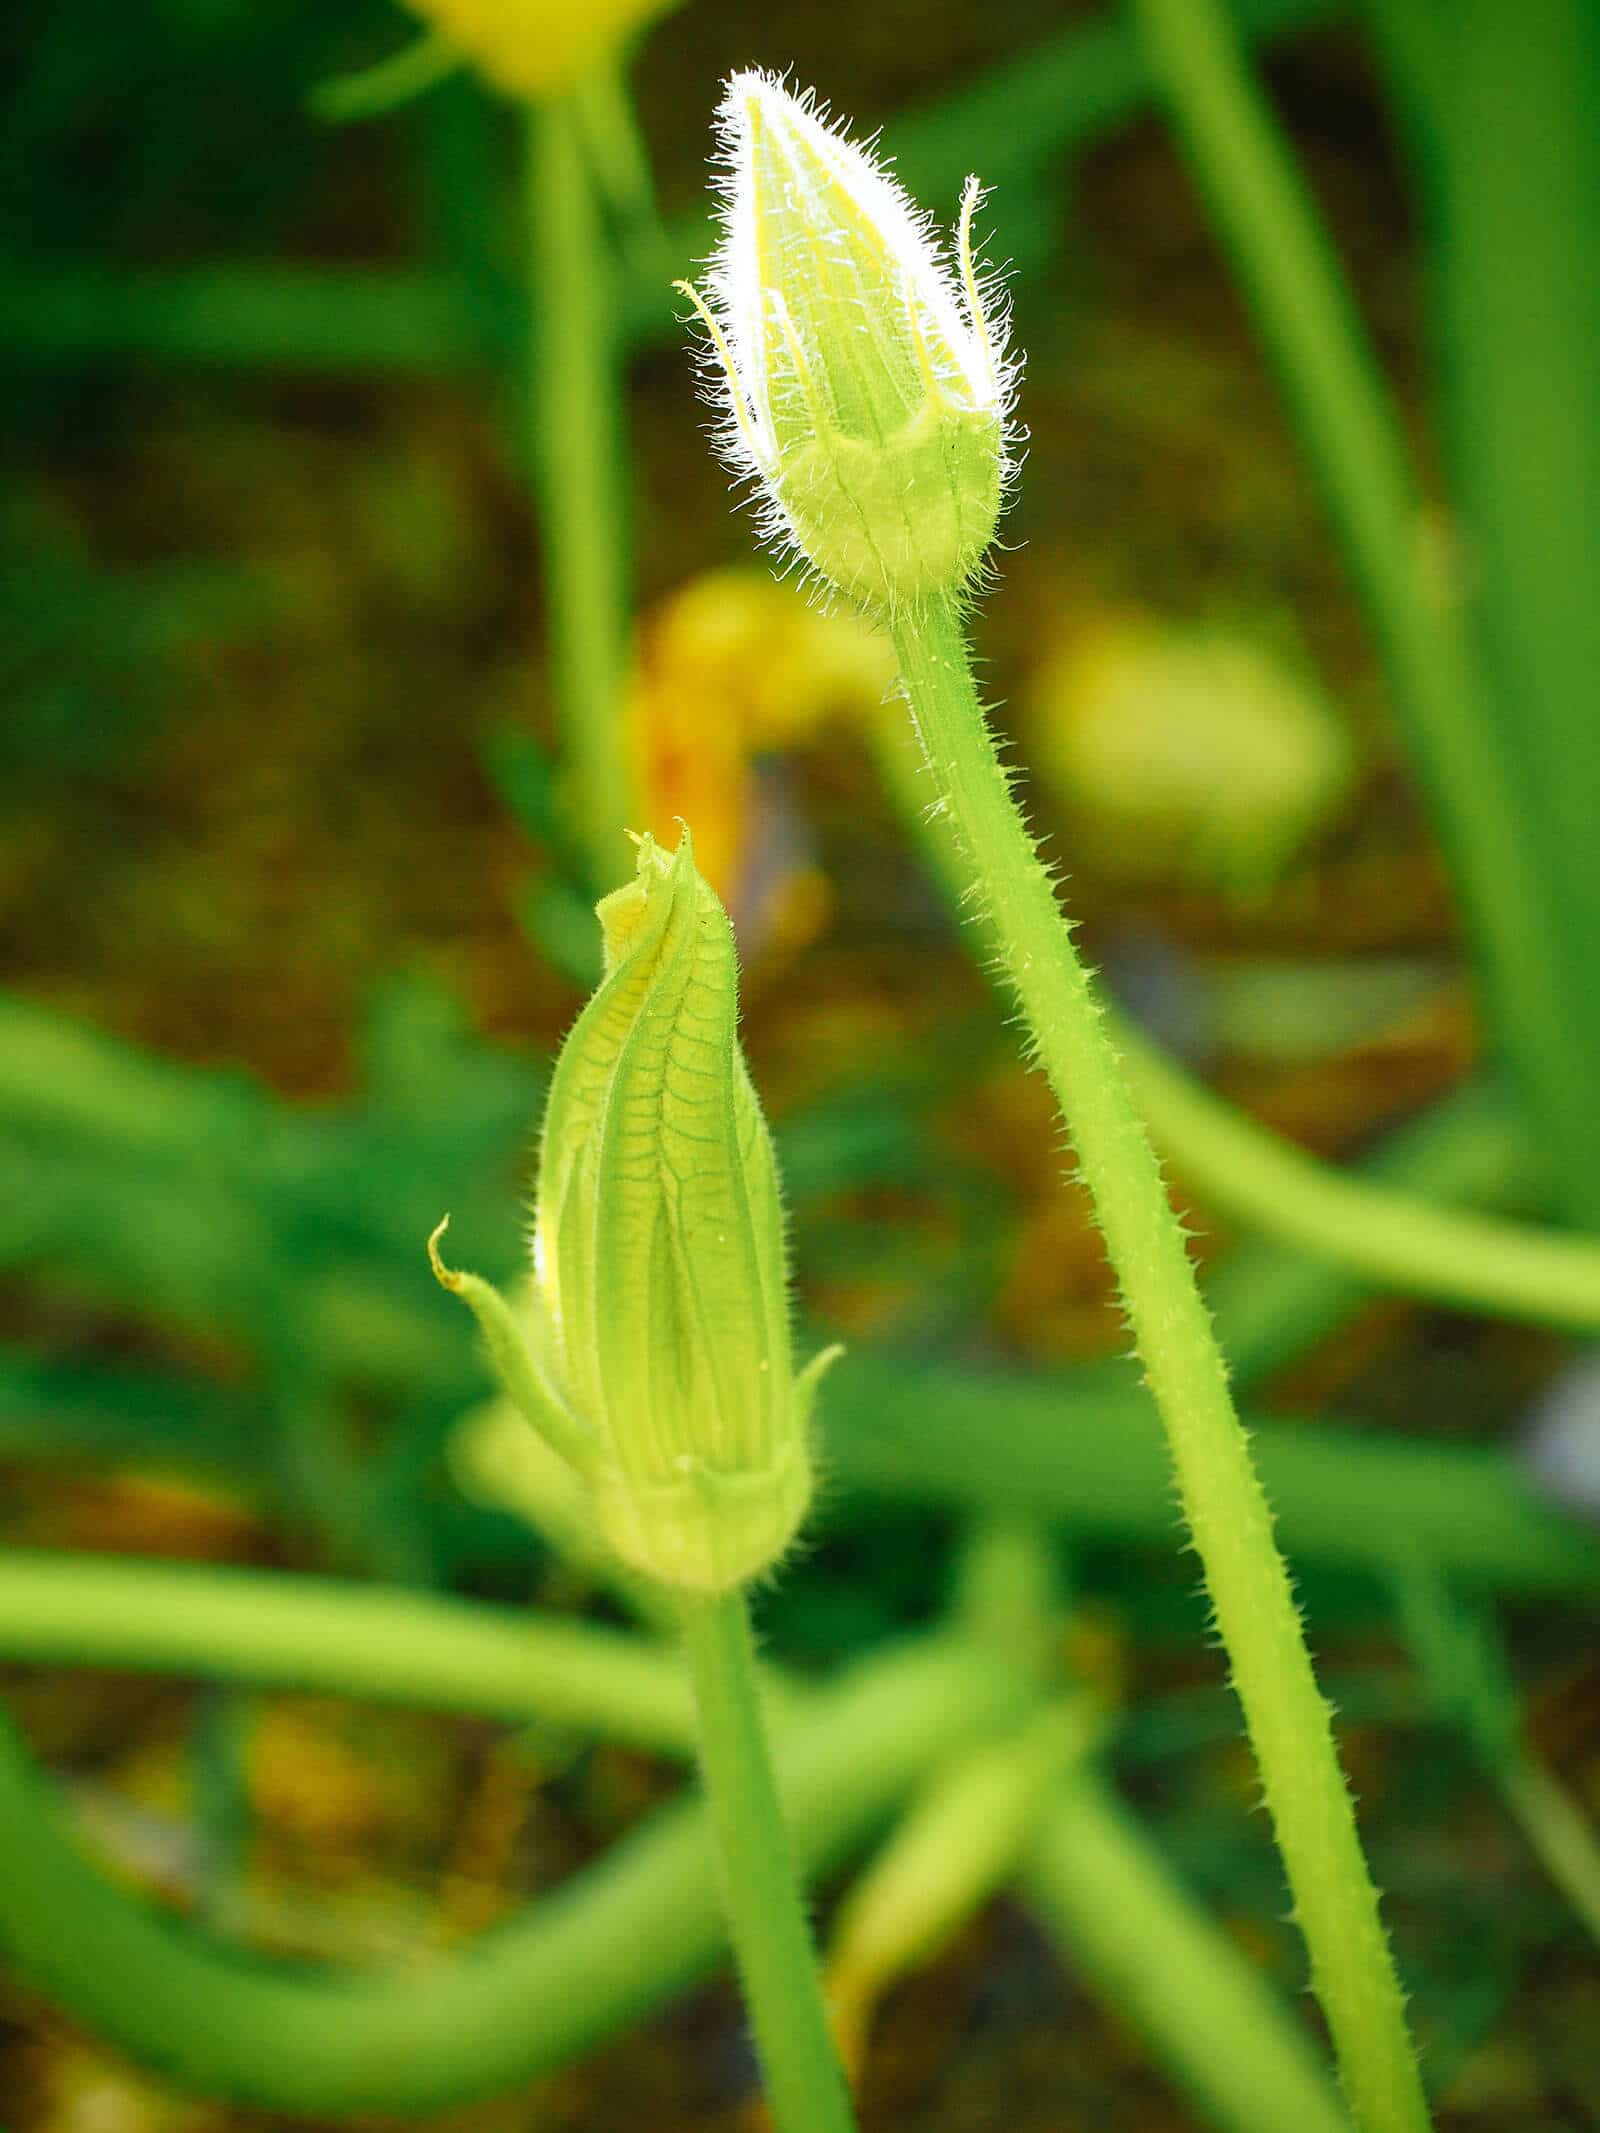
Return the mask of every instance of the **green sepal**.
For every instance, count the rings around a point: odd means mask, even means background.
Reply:
[[[818,1352],[795,1376],[793,1391],[794,1411],[798,1428],[804,1434],[809,1434],[817,1392],[824,1377],[845,1352],[843,1343],[832,1343]]]
[[[444,1288],[461,1298],[474,1313],[503,1386],[514,1405],[541,1437],[580,1475],[591,1479],[598,1448],[590,1428],[572,1413],[551,1384],[514,1312],[498,1290],[479,1276],[447,1267],[437,1247],[450,1221],[446,1215],[427,1241],[434,1276]],[[543,1309],[535,1296],[529,1308]]]

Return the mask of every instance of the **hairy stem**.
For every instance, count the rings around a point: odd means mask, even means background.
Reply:
[[[909,704],[938,791],[938,816],[964,851],[1095,1204],[1139,1352],[1165,1425],[1186,1519],[1194,1536],[1250,1733],[1346,2090],[1365,2133],[1413,2133],[1428,2122],[1396,1976],[1336,1752],[1329,1711],[1315,1683],[1287,1573],[1181,1230],[1050,883],[1012,797],[975,691],[958,613],[948,601],[898,616],[892,633]]]
[[[700,1757],[721,1864],[723,1897],[738,1968],[779,2133],[853,2133],[854,2120],[823,2004],[811,1938],[791,1860],[760,1708],[747,1605],[741,1589],[711,1598],[685,1597],[680,1613],[699,1723]]]

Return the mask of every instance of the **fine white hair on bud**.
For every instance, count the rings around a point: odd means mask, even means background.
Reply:
[[[953,244],[947,245],[879,160],[771,74],[746,70],[729,79],[717,116],[722,168],[721,237],[710,265],[706,298],[684,283],[710,338],[710,394],[724,417],[718,442],[734,473],[755,482],[765,535],[799,553],[818,579],[879,615],[962,594],[978,575],[994,536],[1012,463],[1009,417],[1016,367],[1006,354],[1005,291],[973,261],[972,223],[983,194],[969,179]]]
[[[776,1158],[737,1037],[738,987],[733,933],[719,900],[696,869],[687,828],[674,854],[640,838],[636,878],[600,902],[605,974],[564,1042],[551,1083],[538,1179],[533,1283],[514,1309],[488,1282],[443,1263],[437,1230],[428,1247],[438,1279],[474,1310],[508,1395],[574,1479],[569,1488],[534,1470],[541,1503],[553,1501],[558,1517],[589,1519],[604,1551],[658,1584],[704,1595],[732,1590],[773,1567],[793,1539],[812,1496],[810,1416],[819,1380],[840,1351],[829,1347],[795,1373],[790,1338],[787,1267]]]

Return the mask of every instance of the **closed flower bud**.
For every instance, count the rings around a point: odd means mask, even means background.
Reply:
[[[774,1152],[737,1039],[737,970],[731,926],[716,896],[695,868],[688,832],[673,855],[642,838],[636,878],[601,902],[606,974],[562,1048],[549,1097],[537,1197],[532,1335],[488,1285],[439,1269],[479,1314],[505,1381],[524,1412],[583,1476],[600,1539],[629,1567],[674,1587],[709,1593],[736,1587],[775,1563],[793,1538],[813,1491],[808,1422],[815,1385],[833,1350],[793,1376],[783,1224]]]
[[[717,393],[728,417],[722,441],[735,471],[756,479],[771,535],[794,544],[822,580],[878,613],[961,592],[975,576],[994,537],[1008,465],[1006,414],[1012,380],[992,291],[987,312],[970,240],[979,187],[968,181],[953,260],[883,166],[767,75],[748,71],[731,78],[719,114],[726,169],[722,238],[711,267],[708,305],[693,290],[719,359]]]

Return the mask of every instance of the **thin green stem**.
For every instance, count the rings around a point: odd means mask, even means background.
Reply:
[[[1333,1740],[1330,1713],[1316,1686],[1288,1576],[1181,1231],[1054,893],[1011,795],[976,695],[958,613],[948,602],[897,617],[892,633],[907,695],[940,799],[940,819],[959,843],[983,895],[1003,959],[1091,1192],[1142,1361],[1164,1422],[1181,1495],[1257,1755],[1262,1781],[1351,2105],[1365,2133],[1415,2133],[1428,2119],[1397,1981]]]
[[[1594,1173],[1593,1051],[1584,1018],[1575,1018],[1563,923],[1545,853],[1519,808],[1519,730],[1489,700],[1450,602],[1425,584],[1423,513],[1402,437],[1352,300],[1279,130],[1258,91],[1225,10],[1214,0],[1135,0],[1135,12],[1149,59],[1279,377],[1375,633],[1414,759],[1431,797],[1476,945],[1498,1044],[1516,1069],[1537,1120],[1562,1160]],[[1557,1174],[1547,1182],[1569,1204],[1583,1193]]]
[[[1495,1782],[1506,1805],[1544,1869],[1598,1944],[1600,1940],[1600,1844],[1594,1827],[1570,1793],[1541,1762],[1522,1751],[1494,1772]]]
[[[1481,1210],[1518,1210],[1525,1205],[1529,1186],[1526,1135],[1521,1118],[1494,1083],[1482,1078],[1465,1084],[1389,1136],[1350,1172],[1372,1187],[1395,1190],[1430,1205],[1455,1204]],[[1209,1278],[1206,1292],[1238,1385],[1257,1384],[1305,1353],[1349,1320],[1366,1300],[1367,1290],[1348,1268],[1319,1255],[1286,1252],[1264,1240],[1253,1239],[1230,1252]]]
[[[463,53],[448,37],[436,32],[427,32],[387,58],[367,68],[325,79],[311,91],[307,104],[313,116],[333,125],[378,117],[425,93],[464,64]]]
[[[1058,1663],[1057,1636],[1065,1596],[1057,1556],[1050,1544],[1048,1528],[1036,1516],[988,1512],[976,1516],[958,1555],[950,1612],[965,1632],[1035,1669],[1042,1684],[1050,1679]]]
[[[630,782],[622,737],[622,695],[629,606],[623,468],[627,465],[621,406],[621,347],[615,314],[615,275],[585,150],[583,125],[574,103],[558,100],[537,107],[528,115],[527,202],[535,325],[532,407],[547,596],[547,617],[569,818],[587,889],[595,897],[618,884],[630,861],[622,833],[630,821]]]
[[[1022,1889],[1071,1964],[1120,2021],[1131,2022],[1213,2125],[1239,2133],[1348,2133],[1348,2125],[1313,2045],[1261,1974],[1180,1883],[1137,1820],[1090,1764],[1084,1762],[1063,1783],[1028,1858]]]
[[[746,1600],[741,1590],[717,1597],[685,1597],[681,1617],[698,1718],[700,1757],[721,1864],[723,1894],[734,1950],[779,2133],[853,2133],[854,2118],[824,2009],[811,1938],[791,1860],[791,1850],[772,1770],[761,1710]]]
[[[648,261],[669,284],[674,256],[661,221],[649,155],[631,95],[626,64],[622,56],[613,52],[574,87],[572,101],[595,174],[618,226],[624,260],[631,268]]]

